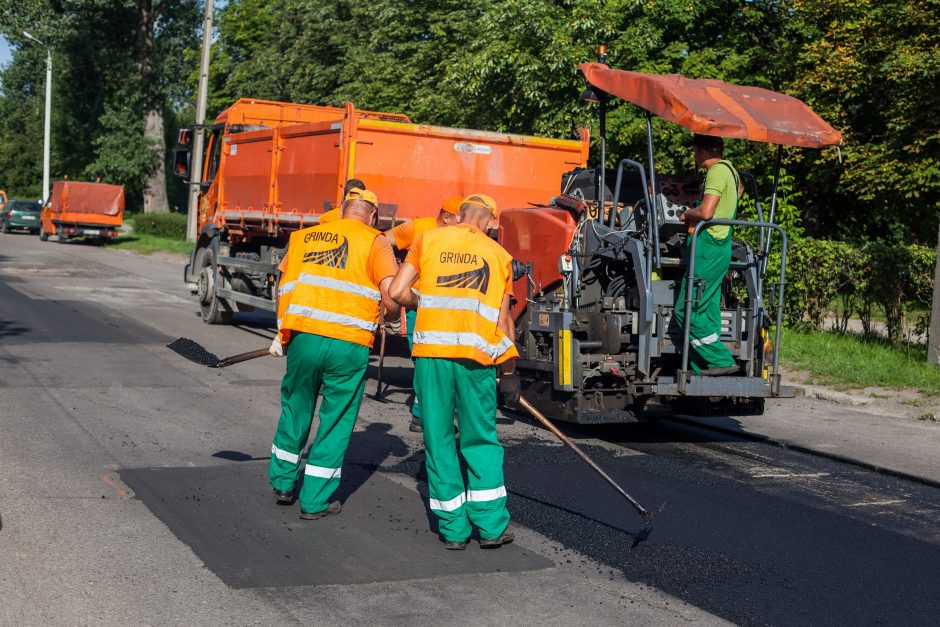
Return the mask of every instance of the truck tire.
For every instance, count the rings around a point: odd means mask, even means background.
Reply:
[[[201,314],[204,322],[208,324],[230,324],[233,312],[227,302],[220,299],[216,296],[215,285],[215,273],[216,267],[214,251],[208,247],[201,250],[197,255],[196,261],[197,277],[197,293],[200,303]]]

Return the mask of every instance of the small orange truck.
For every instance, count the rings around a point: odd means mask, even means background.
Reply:
[[[183,276],[199,299],[203,321],[212,324],[228,322],[233,312],[255,308],[274,311],[278,261],[283,257],[291,232],[318,224],[320,215],[341,203],[342,189],[349,178],[360,178],[379,198],[379,229],[387,229],[405,220],[436,215],[445,199],[480,191],[492,196],[502,208],[523,207],[556,194],[564,173],[587,162],[589,131],[581,128],[578,139],[554,139],[416,124],[404,115],[357,110],[350,102],[341,108],[241,99],[219,114],[207,138],[201,184],[197,242]],[[189,178],[191,129],[181,129],[173,171],[182,178]]]
[[[122,224],[125,202],[123,186],[99,183],[71,181],[55,181],[53,185],[50,200],[41,212],[40,239],[45,242],[52,234],[56,235],[60,243],[79,237],[101,240],[114,238]]]

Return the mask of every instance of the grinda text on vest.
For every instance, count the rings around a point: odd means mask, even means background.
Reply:
[[[472,253],[450,252],[440,252],[440,263],[444,263],[477,264],[478,262],[476,255]]]
[[[334,244],[338,242],[338,236],[336,233],[328,231],[311,231],[304,236],[304,243],[317,242],[324,242]]]

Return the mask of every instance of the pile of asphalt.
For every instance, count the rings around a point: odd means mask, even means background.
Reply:
[[[188,338],[178,338],[165,346],[189,360],[202,365],[213,366],[219,362],[220,358],[207,350],[195,341]]]

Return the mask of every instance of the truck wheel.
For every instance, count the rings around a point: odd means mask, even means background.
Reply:
[[[228,304],[216,296],[215,275],[215,257],[211,248],[205,248],[197,255],[197,293],[200,303],[201,314],[204,322],[208,324],[229,324],[233,313]]]

